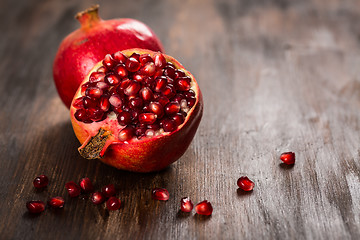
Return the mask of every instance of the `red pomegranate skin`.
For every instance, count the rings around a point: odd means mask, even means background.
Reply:
[[[53,76],[58,93],[65,105],[69,108],[72,100],[80,84],[88,73],[94,66],[98,62],[103,59],[106,54],[111,53],[130,48],[142,48],[151,50],[164,52],[163,47],[160,41],[153,31],[145,24],[134,19],[125,18],[106,20],[102,20],[98,15],[98,7],[84,11],[82,15],[78,14],[77,17],[81,24],[81,27],[70,34],[62,41],[56,54],[53,66]]]
[[[196,132],[201,120],[203,112],[203,100],[201,91],[193,75],[184,68],[178,61],[168,55],[166,60],[170,60],[176,67],[185,71],[187,75],[191,77],[196,84],[194,90],[197,95],[196,101],[194,105],[190,110],[184,122],[178,129],[172,132],[168,132],[155,137],[133,142],[129,144],[122,142],[109,140],[109,145],[103,157],[98,160],[119,169],[135,172],[150,172],[162,170],[180,158],[185,152],[189,146]],[[86,123],[84,123],[76,120],[74,116],[76,109],[71,106],[70,111],[72,125],[76,136],[82,145],[81,149],[89,140],[93,136],[98,132],[99,127],[104,124],[100,122],[92,123],[90,129]],[[144,49],[131,49],[123,51],[124,55],[130,56],[132,52],[147,53],[152,56],[155,53]],[[80,87],[75,95],[74,100],[82,95]],[[95,66],[93,70],[97,69],[101,64],[101,62]],[[90,72],[83,82],[87,81],[91,73]],[[107,124],[107,129],[116,128]]]

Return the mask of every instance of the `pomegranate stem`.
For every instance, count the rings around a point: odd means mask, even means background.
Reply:
[[[77,13],[75,17],[80,23],[83,29],[87,29],[98,23],[101,19],[98,14],[99,5],[93,5],[93,6],[81,12]]]

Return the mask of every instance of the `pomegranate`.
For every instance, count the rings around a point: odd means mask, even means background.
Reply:
[[[104,58],[107,53],[132,48],[140,48],[149,49],[155,51],[163,51],[162,44],[152,30],[142,22],[132,19],[125,18],[121,19],[102,20],[98,14],[98,4],[76,15],[76,19],[80,22],[81,28],[76,30],[70,34],[62,41],[56,54],[53,66],[53,76],[57,90],[64,104],[69,108],[73,97],[80,84],[84,78],[97,62]]]
[[[93,68],[85,78],[74,97],[70,110],[72,125],[78,139],[82,145],[79,149],[81,156],[88,159],[99,159],[105,163],[120,169],[138,172],[147,172],[160,170],[166,167],[181,157],[191,143],[202,117],[203,107],[202,94],[194,77],[180,63],[170,56],[161,53],[143,49],[130,49],[108,55]]]

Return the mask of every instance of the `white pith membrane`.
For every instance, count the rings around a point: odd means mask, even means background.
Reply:
[[[177,80],[181,77],[175,77],[172,83],[167,83],[166,86],[171,85],[175,91],[174,96],[168,98],[171,103],[174,97],[189,92],[188,96],[176,102],[181,106],[179,111],[184,117],[184,121],[171,131],[165,131],[163,127],[154,130],[147,128],[144,134],[140,135],[134,134],[132,138],[124,140],[119,140],[120,142],[127,143],[130,141],[140,141],[159,136],[166,135],[178,130],[185,124],[188,119],[188,114],[191,114],[198,100],[197,98],[198,90],[197,86],[191,74],[184,69],[179,67],[178,63],[170,61],[166,58],[166,64],[171,63],[175,68],[175,70],[180,70],[184,73],[184,77],[190,79],[190,85],[189,90],[181,91],[175,86]],[[131,125],[136,128],[138,126],[131,124],[121,125],[118,120],[118,118],[120,111],[127,111],[122,108],[128,103],[128,100],[134,97],[125,95],[126,99],[126,103],[121,108],[121,110],[116,110],[116,108],[110,104],[109,110],[104,112],[104,116],[101,120],[88,122],[80,121],[78,117],[75,117],[80,125],[91,125],[88,130],[90,136],[96,135],[100,128],[111,129],[112,135],[118,139],[121,131],[127,126]],[[109,88],[108,92],[115,92],[117,87],[128,78],[141,84],[140,90],[141,89],[146,86],[153,90],[155,90],[145,84],[144,80],[137,81],[132,78],[141,70],[139,70],[132,73],[128,71],[130,74],[126,77],[121,77],[118,75],[120,82]],[[84,109],[89,112],[89,108],[85,108],[84,105],[85,91],[78,91],[77,96],[71,106],[75,108],[74,115],[80,109]],[[152,102],[158,102],[159,96],[163,96],[162,92],[152,92],[159,95],[156,99],[155,97],[150,101],[143,100],[145,106]],[[175,114],[166,115],[165,110],[162,118],[160,115],[160,120],[165,119],[171,119]],[[99,71],[103,71],[104,67],[103,65],[98,65],[95,72]],[[86,81],[81,85],[83,86],[89,82],[89,78],[91,75],[90,73]],[[155,123],[159,124],[160,123],[157,115],[155,114],[156,119]],[[164,76],[164,66],[162,69],[162,76]],[[189,107],[189,101],[190,97],[192,102]],[[113,72],[115,67],[122,63],[118,63],[112,70]],[[141,113],[149,113],[149,110],[145,111]],[[138,97],[139,93],[139,89],[136,94]],[[160,69],[156,67],[156,72]],[[169,80],[170,76],[165,77]],[[156,81],[157,77],[152,80]],[[151,56],[153,60],[155,56]],[[78,106],[82,104],[82,108]],[[164,110],[166,105],[163,105]],[[151,123],[146,126],[152,125]],[[130,58],[129,54],[127,57]],[[145,65],[144,63],[141,68]],[[134,119],[131,120],[133,123]],[[103,78],[102,82],[104,82]],[[139,119],[138,115],[137,119]]]

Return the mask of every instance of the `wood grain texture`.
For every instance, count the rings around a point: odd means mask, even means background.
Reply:
[[[142,174],[119,171],[103,164],[81,158],[77,151],[79,144],[72,131],[68,111],[58,97],[52,79],[52,62],[59,44],[63,37],[79,26],[73,18],[75,13],[92,5],[91,1],[71,1],[1,0],[0,5],[0,51],[2,58],[0,62],[0,233],[2,239],[259,239],[360,239],[360,164],[360,67],[360,3],[356,0],[316,0],[296,1],[278,0],[114,1],[101,1],[100,15],[105,19],[117,17],[131,17],[145,22],[155,31],[163,42],[167,53],[178,59],[197,78],[203,93],[205,106],[203,119],[193,142],[183,157],[169,168],[158,173]],[[94,206],[86,199],[69,199],[64,187],[66,181],[77,180],[85,176],[91,178],[97,188],[109,183],[114,183],[124,204],[119,211],[109,212],[103,206]],[[38,216],[28,215],[24,203],[31,199],[45,200],[56,195],[64,196],[67,204],[61,212],[48,210]],[[206,199],[212,203],[214,210],[212,217],[204,218],[192,213],[188,215],[179,212],[179,200],[187,195],[196,203]],[[252,193],[244,193],[237,189],[236,181],[243,174],[255,181],[256,187]],[[168,202],[153,201],[150,195],[152,187],[166,187],[172,196]],[[50,185],[43,191],[35,191],[31,181],[42,172],[50,177]],[[294,167],[283,166],[278,159],[280,152],[293,151],[297,153],[297,161]]]

